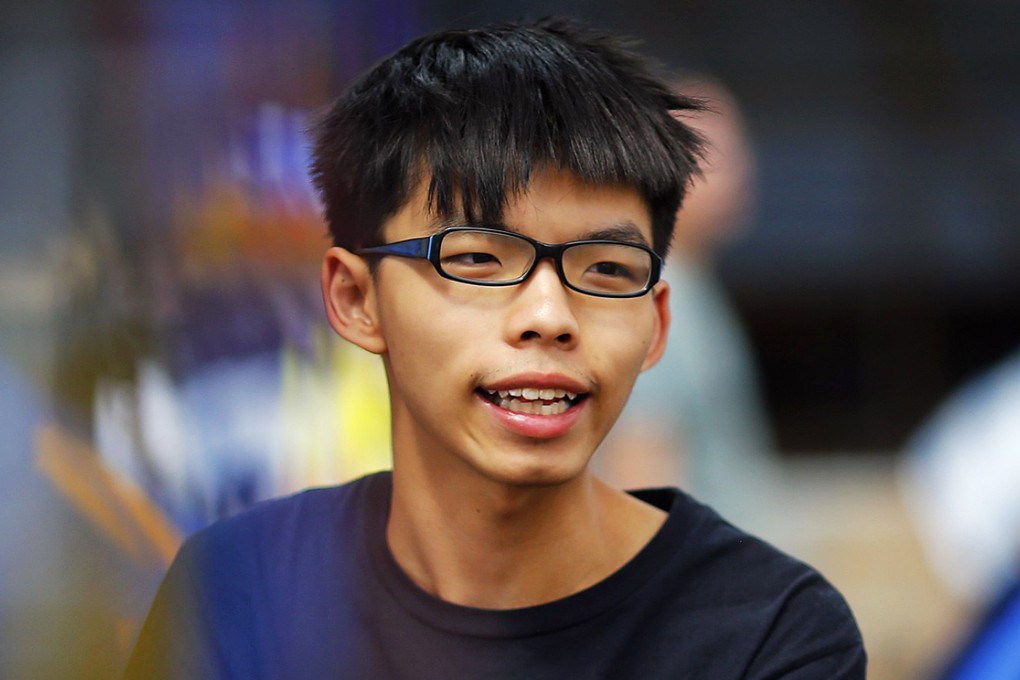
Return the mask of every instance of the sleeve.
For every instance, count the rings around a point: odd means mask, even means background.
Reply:
[[[746,676],[747,680],[865,680],[867,660],[861,635],[851,610],[841,595],[817,573],[812,573],[792,586],[786,597],[782,599],[771,629],[764,639]]]
[[[186,542],[177,555],[158,591],[129,660],[124,676],[125,680],[151,680],[257,678],[259,674],[252,644],[250,606],[243,592],[224,579],[229,566],[221,553],[200,540],[198,535]]]

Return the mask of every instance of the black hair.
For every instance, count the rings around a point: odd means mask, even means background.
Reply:
[[[649,207],[653,230],[653,249],[665,256],[672,236],[675,213],[698,166],[704,141],[673,114],[705,109],[699,100],[674,93],[648,62],[618,38],[567,19],[543,19],[536,22],[501,24],[482,29],[450,31],[416,39],[358,78],[315,125],[312,176],[323,200],[325,215],[334,244],[352,249],[379,243],[382,222],[402,207],[421,180],[428,179],[429,208],[444,219],[460,215],[470,222],[499,222],[508,197],[526,189],[531,173],[546,168],[563,169],[592,184],[619,183],[637,188]]]

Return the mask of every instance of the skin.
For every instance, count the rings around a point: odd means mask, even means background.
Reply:
[[[601,482],[588,469],[589,460],[620,412],[638,374],[655,363],[664,351],[668,321],[668,286],[662,282],[642,298],[612,300],[579,294],[562,286],[552,261],[542,261],[529,279],[516,287],[484,288],[442,279],[427,261],[384,257],[373,277],[365,259],[341,248],[330,248],[323,259],[322,284],[328,319],[336,333],[384,359],[391,395],[394,459],[393,494],[386,538],[397,562],[421,588],[452,603],[485,608],[510,608],[538,604],[570,595],[607,577],[639,552],[662,524],[665,514]],[[634,188],[587,185],[561,170],[535,174],[525,193],[509,199],[503,219],[505,227],[549,243],[582,239],[606,229],[625,230],[632,238],[652,241],[649,211]],[[484,399],[479,388],[558,387],[586,396],[563,416],[516,416]],[[424,182],[400,211],[387,220],[382,229],[387,242],[427,235],[449,224],[428,211]]]

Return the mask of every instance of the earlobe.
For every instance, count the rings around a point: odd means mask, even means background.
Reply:
[[[661,358],[665,351],[671,317],[669,306],[669,284],[664,281],[659,281],[650,293],[653,297],[652,303],[654,307],[655,321],[652,338],[641,369],[643,371],[655,365]]]
[[[372,353],[380,354],[386,351],[386,344],[379,325],[375,301],[374,280],[365,260],[342,248],[332,246],[324,254],[321,271],[321,286],[326,314],[330,325],[338,335]]]

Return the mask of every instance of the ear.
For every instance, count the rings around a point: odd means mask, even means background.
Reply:
[[[642,366],[642,371],[652,367],[661,359],[665,351],[671,317],[669,306],[669,284],[660,280],[651,291],[653,298],[652,303],[654,307],[655,319],[652,338]]]
[[[330,247],[323,257],[320,279],[326,314],[330,325],[340,336],[370,352],[380,354],[386,352],[386,343],[380,328],[376,300],[375,281],[364,259],[343,248]]]

